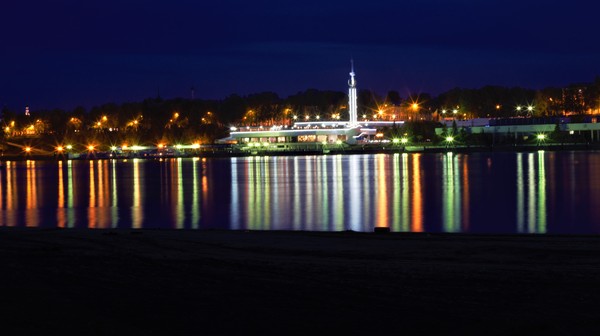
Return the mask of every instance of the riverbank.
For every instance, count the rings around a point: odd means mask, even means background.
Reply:
[[[236,149],[229,149],[199,150],[176,155],[141,154],[114,155],[109,152],[86,153],[79,155],[34,154],[10,153],[5,153],[0,157],[0,161],[47,160],[63,160],[70,159],[79,160],[124,159],[140,158],[145,159],[163,159],[177,157],[196,157],[217,158],[263,156],[289,156],[351,154],[384,154],[407,153],[445,153],[449,152],[458,153],[503,152],[529,152],[542,150],[547,151],[571,151],[600,150],[600,143],[566,143],[564,144],[532,144],[487,146],[479,145],[454,145],[450,146],[429,144],[405,146],[393,145],[362,145],[315,148],[314,146],[303,149],[288,150],[282,149],[266,149],[262,148],[250,150]]]
[[[384,333],[478,335],[534,334],[555,335],[595,334],[600,330],[598,323],[600,236],[484,236],[455,234],[262,232],[229,231],[117,230],[50,230],[1,228],[0,233],[0,257],[4,272],[1,278],[3,330],[8,335],[75,333],[89,335],[196,335],[269,334],[276,335],[329,333],[359,335]]]

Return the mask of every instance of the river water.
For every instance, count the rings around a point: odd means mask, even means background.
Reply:
[[[180,158],[157,160],[143,160],[6,161],[0,171],[0,226],[16,227],[211,229],[260,230],[355,231],[372,232],[375,227],[387,227],[394,232],[453,232],[486,233],[596,234],[600,232],[600,152],[589,151],[557,152],[540,152],[470,153],[335,155],[227,158]]]

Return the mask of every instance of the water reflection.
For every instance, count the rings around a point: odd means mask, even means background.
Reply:
[[[254,157],[225,159],[185,158],[159,160],[33,161],[5,162],[0,172],[0,225],[78,228],[151,228],[203,229],[208,228],[264,230],[363,231],[371,232],[375,226],[388,227],[393,231],[531,233],[561,232],[594,233],[600,231],[595,220],[600,204],[596,196],[600,191],[600,153],[549,153],[541,151],[532,153],[430,154],[329,155],[286,157]]]
[[[547,220],[546,209],[546,181],[545,154],[542,150],[536,153],[516,153],[517,159],[516,165],[517,171],[517,193],[516,197],[517,203],[516,219],[517,225],[517,231],[520,233],[546,233]]]
[[[422,189],[421,168],[420,166],[421,154],[415,154],[411,156],[412,160],[412,174],[407,170],[408,175],[412,175],[412,193],[413,198],[412,203],[412,221],[411,232],[423,232],[423,206]],[[405,211],[409,211],[406,208]]]

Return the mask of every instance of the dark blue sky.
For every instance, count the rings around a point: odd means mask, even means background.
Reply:
[[[3,3],[0,18],[0,104],[19,109],[28,104],[33,108],[72,108],[78,105],[89,107],[100,103],[134,101],[156,96],[159,89],[163,98],[189,97],[193,85],[196,98],[222,98],[232,93],[246,94],[264,91],[273,91],[285,96],[310,88],[345,91],[351,56],[355,61],[359,88],[371,89],[381,93],[396,89],[404,97],[422,92],[436,94],[456,87],[477,88],[487,84],[539,88],[591,81],[600,73],[600,51],[598,15],[600,6],[593,1],[463,0],[377,1],[306,0],[302,1],[203,1],[181,0],[157,1],[126,0],[84,1],[79,0],[33,1],[22,0]]]

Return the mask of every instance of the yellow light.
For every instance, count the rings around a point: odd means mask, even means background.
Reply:
[[[96,148],[92,145],[88,145],[87,148],[89,151],[92,151]]]
[[[107,116],[103,116],[102,119],[103,121],[107,121]]]
[[[384,136],[383,133],[378,133],[377,132],[376,137],[380,138]]]
[[[97,126],[101,126],[101,122],[97,122],[96,124]]]
[[[118,150],[117,149],[117,147],[115,146],[111,146],[111,150],[114,151]]]
[[[66,146],[67,150],[71,150],[73,148],[72,145],[68,145]]]
[[[28,146],[24,148],[25,152],[29,152],[28,153],[31,151],[31,147]]]
[[[199,143],[195,143],[190,146],[194,149],[196,149],[200,148],[200,144]]]
[[[175,112],[173,116],[174,116],[175,119],[179,117],[179,113]]]
[[[9,132],[10,131],[10,127],[7,126],[5,129],[6,132]]]
[[[446,137],[446,141],[449,142],[450,142],[454,141],[454,137],[450,136],[448,137]]]
[[[417,110],[419,107],[420,106],[416,103],[413,103],[411,106],[413,110]]]
[[[57,152],[61,152],[65,149],[61,146],[57,146],[56,150]]]
[[[122,149],[126,149],[129,147],[125,144],[123,144],[122,147]]]
[[[404,144],[408,143],[408,139],[407,138],[403,138],[399,141],[402,141],[400,142]]]
[[[381,108],[378,112],[380,115],[384,113],[384,112]]]
[[[165,145],[161,143],[159,145],[158,143],[158,148],[162,149],[163,147],[164,149]]]

